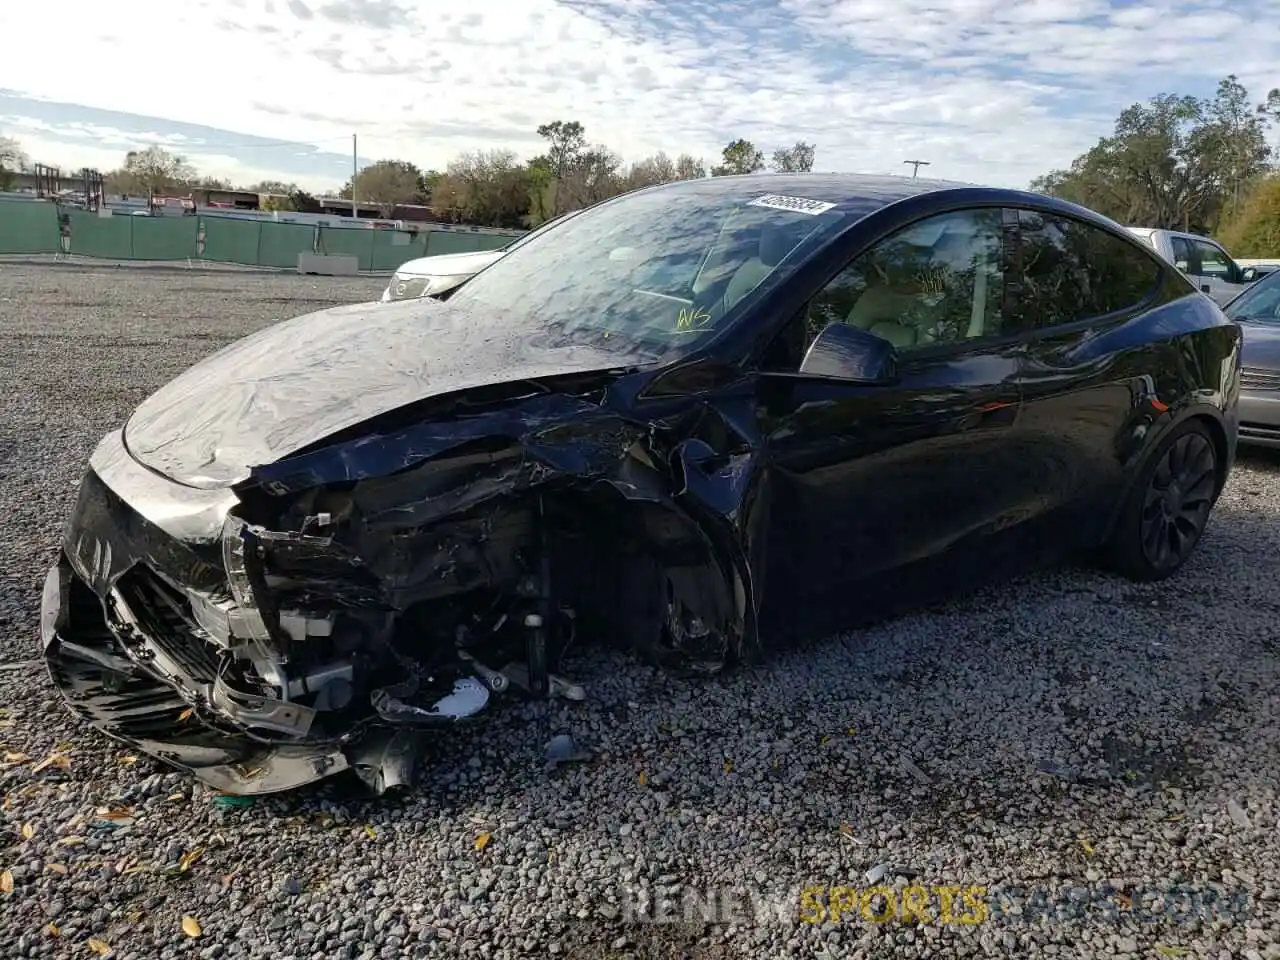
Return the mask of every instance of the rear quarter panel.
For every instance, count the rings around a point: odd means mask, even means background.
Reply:
[[[1240,380],[1242,333],[1240,326],[1229,320],[1212,300],[1194,293],[1169,302],[1097,337],[1090,349],[1104,353],[1116,350],[1127,356],[1132,367],[1146,372],[1136,381],[1143,386],[1133,392],[1131,410],[1115,440],[1115,454],[1124,479],[1107,532],[1140,471],[1171,431],[1188,419],[1201,418],[1213,438],[1219,454],[1219,490],[1225,482],[1235,459],[1239,421]]]
[[[1211,301],[1197,294],[1170,268],[1155,304],[1128,317],[1100,322],[1091,327],[1050,330],[1028,342],[1022,379],[1023,402],[1018,431],[1029,467],[1037,472],[1038,510],[1055,539],[1087,548],[1104,541],[1112,528],[1114,508],[1125,499],[1134,477],[1168,430],[1187,415],[1208,417],[1227,461],[1234,455],[1234,417],[1237,393],[1240,333]]]

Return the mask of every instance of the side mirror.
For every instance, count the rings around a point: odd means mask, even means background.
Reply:
[[[1200,291],[1206,294],[1211,293],[1211,285],[1207,283],[1202,283],[1200,286]]]
[[[885,382],[893,380],[897,374],[897,354],[892,344],[861,329],[842,322],[832,322],[821,331],[808,350],[800,366],[799,372],[804,375],[826,377],[867,382]]]
[[[1240,277],[1240,283],[1252,283],[1259,279],[1256,268],[1254,267],[1247,267],[1242,269]]]

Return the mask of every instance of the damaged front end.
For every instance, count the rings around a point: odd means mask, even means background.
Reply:
[[[231,794],[260,794],[295,788],[350,769],[376,792],[410,784],[430,730],[476,717],[499,695],[585,697],[584,689],[556,672],[567,648],[579,634],[619,641],[664,665],[706,674],[720,669],[754,643],[754,609],[746,533],[738,523],[754,465],[751,447],[720,419],[708,434],[705,421],[656,424],[621,415],[600,387],[572,392],[527,391],[480,408],[363,430],[260,467],[232,488],[201,490],[168,481],[131,458],[120,433],[107,437],[95,453],[44,595],[42,643],[51,676],[73,710],[100,729]]]

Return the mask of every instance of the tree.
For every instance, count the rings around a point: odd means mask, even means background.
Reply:
[[[228,179],[209,176],[201,176],[186,184],[193,188],[201,190],[224,191],[228,191],[236,189],[232,183]]]
[[[183,156],[174,154],[158,146],[154,146],[141,150],[135,150],[127,153],[122,167],[107,174],[105,178],[110,191],[127,195],[164,194],[181,188],[193,182],[197,176],[195,169]]]
[[[557,182],[551,169],[549,158],[544,155],[530,160],[525,169],[528,193],[528,209],[525,216],[525,222],[528,227],[533,228],[555,217],[556,191]]]
[[[446,173],[436,185],[433,195],[433,208],[455,222],[465,222],[502,227],[517,228],[525,225],[530,203],[528,170],[511,150],[494,150],[464,154],[450,163]]]
[[[421,181],[423,186],[425,198],[425,202],[430,203],[436,186],[444,176],[443,172],[432,169],[421,173]]]
[[[627,190],[625,178],[621,173],[623,162],[621,156],[607,147],[596,145],[582,152],[567,173],[561,183],[562,197],[561,212],[582,208],[609,198]]]
[[[273,194],[285,196],[299,189],[296,184],[273,180],[265,180],[254,184],[246,188],[246,191],[261,194]]]
[[[763,153],[751,142],[740,138],[729,143],[722,152],[723,163],[712,170],[712,176],[738,175],[754,173],[764,168]]]
[[[627,190],[641,188],[674,181],[678,179],[676,165],[663,151],[632,164],[625,178]]]
[[[703,160],[694,157],[688,154],[681,154],[676,161],[676,179],[681,180],[698,179],[706,177],[708,174],[706,165]]]
[[[1238,208],[1242,194],[1267,167],[1272,152],[1267,142],[1268,104],[1252,105],[1246,88],[1232,75],[1220,81],[1214,98],[1206,104],[1206,151],[1226,178],[1225,189],[1229,193],[1231,206]]]
[[[298,212],[313,213],[319,214],[324,211],[318,199],[308,192],[295,187],[288,193],[288,200],[292,209]]]
[[[576,121],[555,121],[537,127],[537,134],[548,141],[547,160],[553,177],[557,180],[561,179],[586,147],[585,130],[582,124]]]
[[[792,147],[775,149],[771,159],[772,170],[779,172],[811,172],[815,157],[815,149],[813,145],[803,141],[797,141]]]
[[[371,203],[380,206],[385,216],[396,204],[425,202],[427,190],[423,174],[414,164],[396,160],[380,160],[361,169],[354,178],[357,202]],[[353,179],[349,179],[338,195],[344,199],[352,199]]]
[[[16,174],[27,168],[29,161],[17,140],[7,137],[0,137],[0,190],[7,191],[11,189],[16,178]]]
[[[1216,234],[1218,240],[1237,257],[1272,257],[1280,248],[1280,176],[1273,175],[1256,182],[1252,188],[1243,198],[1231,217]]]
[[[548,148],[546,153],[530,161],[528,167],[533,173],[534,192],[530,196],[529,217],[541,221],[564,213],[574,208],[572,196],[581,191],[582,167],[587,149],[584,127],[579,121],[556,121],[538,126],[537,133],[547,141]],[[580,182],[577,187],[565,187],[565,180],[572,175]],[[585,162],[590,165],[592,160],[588,157]]]
[[[262,206],[265,211],[322,213],[322,207],[318,200],[310,194],[291,184],[287,185],[279,184],[288,187],[287,191],[280,192],[255,190],[261,194],[267,194]]]
[[[1055,170],[1032,182],[1031,189],[1074,201],[1126,223],[1209,232],[1268,165],[1272,152],[1265,139],[1270,115],[1266,104],[1250,109],[1248,94],[1233,75],[1221,81],[1213,99],[1163,94],[1125,109],[1117,119],[1112,134],[1075,159],[1067,170]]]

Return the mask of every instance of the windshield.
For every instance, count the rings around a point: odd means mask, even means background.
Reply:
[[[539,236],[559,223],[573,216],[580,211],[575,210],[558,216],[544,223],[538,227],[519,236],[500,249],[505,252],[510,252],[521,247],[529,241]]]
[[[1269,323],[1280,323],[1280,272],[1274,272],[1260,279],[1227,305],[1224,311],[1230,319]]]
[[[619,343],[660,357],[683,352],[709,338],[735,317],[734,308],[766,280],[776,281],[790,274],[844,217],[832,202],[775,195],[745,182],[734,190],[688,182],[672,187],[634,193],[578,213],[545,236],[531,237],[457,291],[452,302],[481,304],[534,321],[564,342]]]

